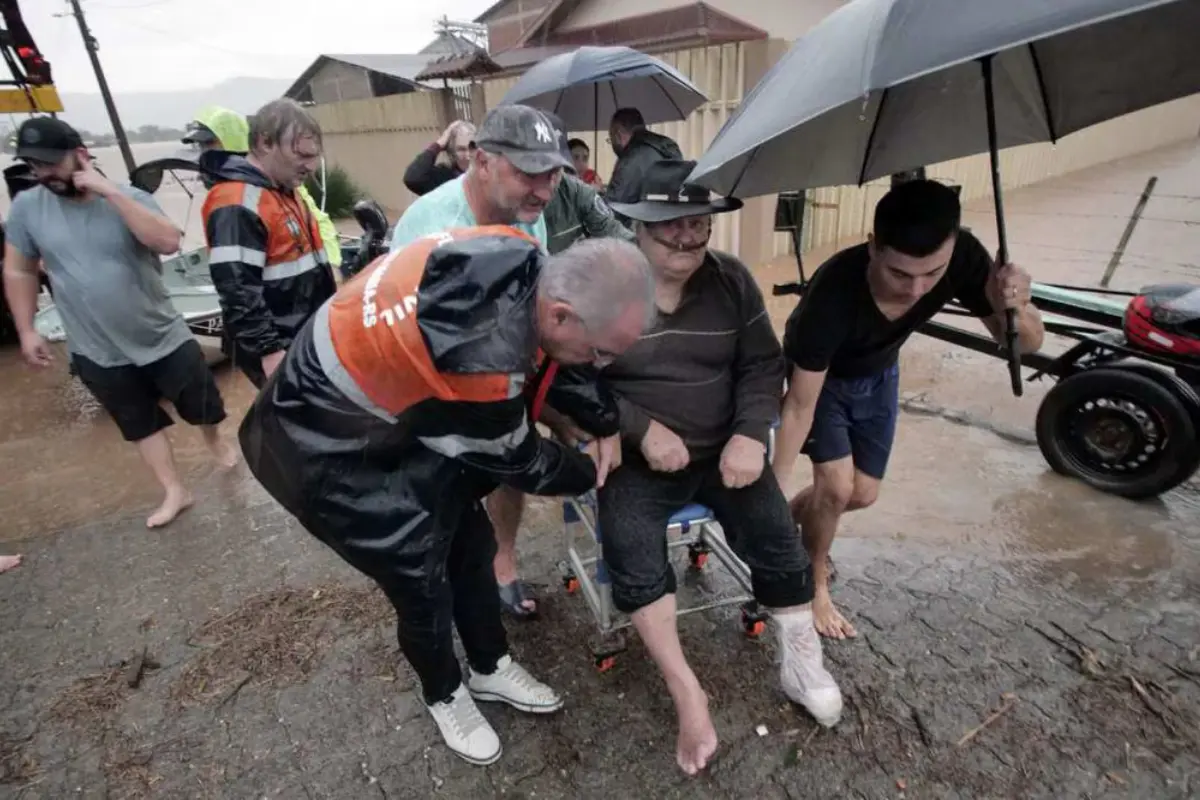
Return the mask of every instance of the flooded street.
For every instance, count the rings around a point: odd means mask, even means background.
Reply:
[[[901,360],[905,413],[879,503],[845,518],[833,552],[839,569],[834,595],[862,635],[826,647],[827,658],[847,697],[846,714],[834,732],[823,732],[779,694],[773,639],[747,641],[729,612],[700,613],[681,623],[681,639],[709,697],[721,742],[717,760],[704,777],[685,782],[673,764],[674,719],[660,680],[640,645],[633,644],[611,673],[596,674],[585,644],[595,631],[583,600],[559,589],[561,511],[553,500],[532,504],[521,543],[524,572],[541,590],[543,619],[509,627],[515,653],[568,697],[565,713],[544,720],[487,708],[505,744],[505,758],[489,769],[466,766],[445,751],[396,650],[394,627],[380,595],[282,512],[241,467],[226,475],[213,470],[197,433],[182,424],[169,429],[181,470],[197,495],[197,505],[165,531],[148,533],[142,521],[159,497],[134,451],[66,368],[64,351],[45,373],[24,369],[15,346],[0,350],[0,553],[23,552],[26,564],[0,578],[0,797],[733,797],[1098,797],[1185,798],[1200,794],[1200,490],[1195,480],[1154,501],[1129,502],[1051,473],[1033,440],[1034,416],[1050,382],[1028,383],[1024,398],[1012,397],[1003,361],[914,335]],[[1200,147],[1189,143],[1007,194],[1012,257],[1041,281],[1096,285],[1148,176],[1159,184],[1111,285],[1125,290],[1165,281],[1200,282]],[[216,368],[232,435],[253,394],[246,380],[223,365]],[[771,284],[795,279],[795,262],[783,258],[757,270],[779,331],[795,299],[769,296]],[[966,223],[990,246],[995,239],[990,205],[970,206]],[[188,214],[186,194],[170,191],[161,200],[173,217]],[[795,490],[808,478],[806,463],[797,470]],[[810,272],[828,252],[805,257]]]

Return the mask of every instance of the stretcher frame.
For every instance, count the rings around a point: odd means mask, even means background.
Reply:
[[[583,495],[562,501],[564,561],[559,562],[559,571],[567,594],[582,594],[598,630],[598,635],[591,648],[596,668],[603,673],[614,666],[616,656],[627,648],[626,630],[633,625],[630,617],[618,611],[612,603],[611,581],[602,557],[602,534],[598,520],[598,496],[594,489]],[[668,563],[674,569],[671,552],[687,547],[691,569],[704,570],[710,553],[735,581],[741,592],[677,610],[676,617],[735,605],[740,606],[743,630],[748,637],[756,638],[765,630],[767,615],[754,599],[749,567],[732,551],[711,509],[699,503],[690,503],[672,515],[664,533],[667,537]],[[765,470],[769,469],[774,447],[775,430],[772,426],[768,440]],[[586,549],[577,546],[579,526],[587,532],[591,547]]]

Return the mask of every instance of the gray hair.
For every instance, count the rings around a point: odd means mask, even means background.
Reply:
[[[277,146],[287,139],[294,141],[298,138],[313,138],[320,146],[322,142],[322,133],[319,123],[297,102],[288,98],[279,98],[268,103],[258,110],[249,120],[249,145],[252,152],[263,147]]]
[[[617,238],[592,238],[580,241],[563,251],[548,258],[539,278],[538,293],[548,298],[569,304],[587,327],[594,331],[606,330],[630,304],[642,303],[646,309],[643,330],[653,326],[656,312],[655,297],[655,283],[648,260],[636,245]]]

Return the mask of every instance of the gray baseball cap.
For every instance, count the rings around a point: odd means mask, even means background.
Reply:
[[[499,106],[488,112],[476,133],[474,141],[478,149],[505,156],[519,170],[527,174],[541,174],[559,168],[570,167],[572,162],[565,146],[565,134],[557,129],[545,113],[529,106],[514,104]]]

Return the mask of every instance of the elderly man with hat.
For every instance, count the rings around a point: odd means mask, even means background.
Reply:
[[[712,197],[706,190],[683,183],[695,162],[660,159],[645,173],[639,202],[613,204],[614,212],[633,220],[637,244],[650,262],[656,283],[657,322],[602,373],[619,402],[623,449],[622,464],[599,490],[599,524],[604,533],[602,545],[616,609],[631,615],[634,625],[667,684],[678,714],[677,762],[690,775],[704,768],[718,746],[706,695],[683,655],[676,627],[675,579],[667,554],[667,520],[687,503],[701,503],[712,510],[734,552],[749,566],[756,600],[769,611],[778,632],[783,692],[828,727],[840,719],[842,700],[839,688],[823,664],[822,647],[812,619],[813,584],[811,563],[795,530],[787,502],[767,462],[766,444],[781,401],[786,366],[760,291],[747,267],[733,256],[708,248],[714,216],[741,208],[737,199]]]

